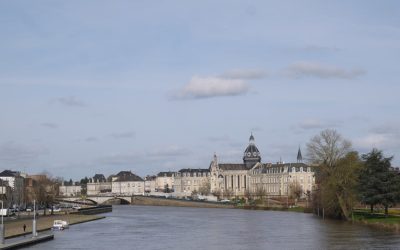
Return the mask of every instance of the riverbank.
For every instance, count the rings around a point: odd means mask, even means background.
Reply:
[[[393,211],[389,211],[389,215],[387,216],[386,216],[382,213],[372,213],[360,210],[354,212],[353,218],[353,222],[373,227],[378,228],[383,230],[387,230],[394,231],[398,233],[400,232],[400,217],[397,212],[393,214]]]
[[[209,208],[234,208],[234,206],[230,204],[219,203],[215,202],[197,201],[193,201],[177,199],[168,198],[146,197],[134,197],[132,201],[132,205],[154,206],[165,206],[184,207],[188,207]]]
[[[102,216],[90,215],[68,214],[60,215],[39,216],[39,218],[37,221],[37,232],[43,231],[50,230],[53,225],[54,220],[65,220],[71,225],[92,221],[102,219],[106,217]],[[9,238],[26,235],[32,233],[32,219],[21,219],[23,220],[10,221],[4,222],[5,228],[5,238]],[[26,230],[24,234],[23,227],[24,223],[26,226]]]

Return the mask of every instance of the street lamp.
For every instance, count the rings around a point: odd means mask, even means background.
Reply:
[[[36,227],[36,203],[35,199],[33,203],[34,207],[33,209],[34,213],[32,228],[32,237],[36,237],[37,236]]]
[[[0,237],[0,243],[3,244],[4,244],[5,233],[4,226],[4,222],[3,218],[4,210],[3,200],[1,200],[1,224],[0,228],[1,232]]]

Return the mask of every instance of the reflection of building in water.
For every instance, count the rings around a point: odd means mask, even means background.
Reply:
[[[190,171],[183,169],[178,172],[175,177],[175,188],[178,195],[180,194],[184,196],[190,195],[191,192],[196,191],[205,183],[209,183],[211,193],[218,193],[226,197],[237,196],[242,196],[254,194],[262,192],[267,195],[285,196],[289,194],[293,186],[301,187],[303,195],[308,191],[311,192],[315,182],[314,173],[312,168],[302,162],[302,155],[299,147],[296,163],[287,163],[279,162],[275,164],[269,163],[261,163],[261,156],[260,152],[255,144],[255,137],[251,135],[243,156],[243,163],[219,163],[217,155],[215,155],[208,169],[194,169]]]

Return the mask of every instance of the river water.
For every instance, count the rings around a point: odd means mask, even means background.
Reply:
[[[55,240],[32,246],[28,249],[142,249],[187,249],[191,250],[202,249],[219,249],[223,250],[250,249],[400,249],[400,234],[382,231],[365,226],[329,220],[323,220],[310,214],[274,211],[256,211],[233,209],[219,209],[172,207],[158,207],[121,205],[113,207],[113,212],[104,215],[108,218],[91,222],[71,226],[70,229],[55,233]]]

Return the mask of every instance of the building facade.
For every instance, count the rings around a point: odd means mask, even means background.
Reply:
[[[175,172],[167,171],[169,172],[160,172],[157,174],[156,183],[156,191],[159,192],[167,192],[165,193],[173,192],[174,190],[174,180]]]
[[[122,171],[117,174],[118,175],[113,176],[113,180],[111,184],[112,193],[114,194],[129,195],[143,195],[144,193],[144,180],[140,177],[134,174],[130,171]]]
[[[81,189],[82,191],[81,185],[61,185],[59,188],[59,195],[64,196],[80,196],[81,194]]]
[[[97,195],[105,193],[110,193],[112,190],[112,186],[111,182],[107,181],[107,180],[103,174],[96,174],[91,178],[89,178],[89,180],[87,184],[87,195]]]
[[[191,196],[192,194],[197,192],[201,192],[207,188],[210,184],[210,177],[211,177],[209,169],[191,169],[182,169],[177,172],[174,177],[175,179],[174,184],[175,182],[175,192],[176,196],[183,197]]]
[[[11,205],[20,206],[24,206],[25,202],[25,181],[23,177],[21,176],[19,172],[8,170],[4,170],[4,171],[0,173],[0,180],[7,182],[10,188],[11,188],[12,194],[10,198],[9,197],[9,202]]]
[[[156,192],[156,182],[157,176],[153,175],[154,176],[149,176],[149,175],[145,177],[145,193],[149,193]]]
[[[193,191],[198,192],[200,188],[206,184],[210,186],[210,192],[216,195],[224,197],[241,197],[250,196],[262,193],[266,195],[275,196],[289,196],[295,184],[297,188],[301,188],[302,196],[305,196],[307,192],[311,192],[314,186],[315,180],[313,168],[302,162],[302,157],[300,147],[298,151],[296,163],[287,163],[279,162],[275,164],[261,162],[261,155],[255,143],[254,135],[250,135],[249,142],[243,154],[243,163],[219,163],[217,155],[215,153],[208,169],[181,169],[175,176],[175,189],[177,196],[189,196]]]

